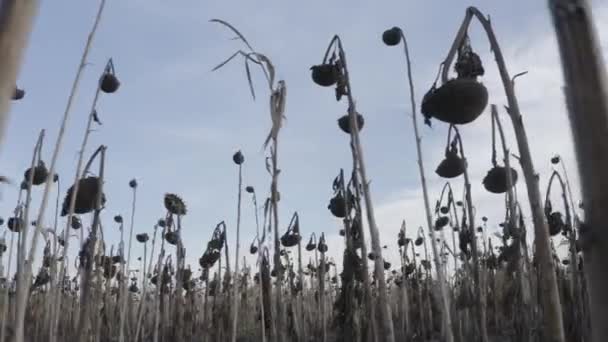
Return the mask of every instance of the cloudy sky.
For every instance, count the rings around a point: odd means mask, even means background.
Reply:
[[[253,102],[247,86],[243,64],[237,61],[214,73],[211,69],[241,46],[225,28],[208,21],[220,17],[236,26],[256,49],[273,60],[279,78],[287,82],[286,122],[280,136],[280,227],[284,230],[294,210],[299,212],[304,240],[313,232],[328,234],[332,256],[340,254],[339,222],[327,210],[332,181],[341,168],[351,168],[348,137],[337,128],[336,120],[346,112],[346,104],[335,102],[333,90],[316,86],[310,79],[309,66],[319,63],[332,35],[339,34],[346,50],[354,95],[366,121],[362,137],[371,189],[383,244],[389,244],[389,260],[397,261],[396,236],[402,220],[407,220],[410,236],[425,221],[411,120],[403,50],[385,47],[379,38],[386,27],[401,26],[409,41],[417,103],[429,88],[463,18],[466,7],[472,4],[490,16],[511,74],[528,71],[515,85],[543,192],[551,168],[549,157],[558,152],[566,161],[576,193],[578,186],[572,143],[562,92],[563,82],[552,24],[545,1],[383,1],[325,1],[287,2],[122,0],[108,1],[74,105],[57,170],[62,178],[61,197],[72,179],[96,83],[107,59],[112,57],[122,85],[115,95],[103,95],[96,108],[103,123],[93,134],[86,151],[88,155],[102,143],[108,146],[105,190],[108,200],[104,214],[106,238],[116,243],[119,233],[111,219],[115,214],[130,215],[131,194],[127,182],[135,177],[139,184],[135,231],[151,233],[155,222],[164,215],[163,196],[167,191],[181,195],[190,209],[183,222],[189,259],[194,268],[216,223],[226,221],[232,243],[236,226],[237,169],[230,157],[239,148],[245,154],[244,183],[255,186],[261,196],[268,193],[270,179],[265,170],[262,144],[270,127],[267,94],[260,72],[253,72],[259,98]],[[1,216],[8,217],[14,208],[18,187],[40,129],[46,129],[45,161],[49,161],[67,98],[87,36],[94,20],[98,1],[43,1],[18,84],[28,92],[25,99],[13,105],[8,133],[0,152],[1,173],[14,178],[16,185],[1,188]],[[490,109],[474,123],[461,128],[469,161],[477,213],[490,217],[489,228],[493,232],[504,213],[502,196],[485,193],[480,181],[491,166]],[[472,45],[485,62],[486,74],[482,80],[490,90],[490,101],[498,105],[512,151],[518,153],[510,123],[502,108],[506,102],[492,54],[477,22],[471,28]],[[433,171],[443,156],[447,126],[436,121],[433,128],[420,126],[432,204],[444,183]],[[608,0],[594,0],[592,5],[605,57],[608,53]],[[241,242],[245,250],[255,234],[254,209],[245,197]],[[519,198],[527,204],[522,181],[518,185]],[[456,192],[462,192],[462,178],[452,182]],[[45,222],[52,225],[53,210],[49,210]],[[42,189],[35,189],[35,209]],[[138,245],[134,256],[143,254]]]

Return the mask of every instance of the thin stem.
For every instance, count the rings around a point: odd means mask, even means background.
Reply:
[[[416,144],[417,157],[420,179],[422,187],[426,218],[427,222],[427,226],[432,238],[432,245],[437,276],[440,284],[441,297],[443,306],[442,311],[443,319],[443,323],[445,327],[445,337],[447,342],[453,342],[454,339],[450,309],[449,295],[446,281],[444,276],[443,267],[440,260],[439,252],[436,245],[435,234],[432,221],[432,214],[430,208],[428,192],[425,175],[422,150],[422,140],[419,133],[417,121],[416,109],[413,80],[411,69],[411,64],[407,42],[404,33],[400,30],[402,39],[404,44],[404,51],[406,58],[408,79],[410,92],[411,114],[413,125]]]
[[[128,247],[127,251],[126,270],[125,279],[123,279],[121,300],[122,302],[121,307],[119,327],[119,341],[123,342],[125,337],[124,334],[125,317],[127,308],[128,296],[128,271],[130,267],[131,255],[131,251],[133,236],[134,220],[135,216],[136,202],[137,186],[134,186],[132,193],[132,203],[130,224],[129,237]],[[124,263],[124,260],[120,261]]]
[[[239,301],[238,287],[239,265],[240,239],[241,208],[242,192],[242,164],[239,164],[238,169],[238,189],[237,212],[237,223],[236,240],[235,263],[235,274],[232,293],[233,297],[233,308],[232,331],[232,342],[236,342],[237,336],[237,325],[238,321]]]

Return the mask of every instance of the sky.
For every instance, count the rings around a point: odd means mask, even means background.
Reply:
[[[129,225],[132,194],[127,182],[135,177],[138,183],[134,233],[152,233],[154,224],[164,215],[163,194],[176,193],[184,199],[189,209],[182,222],[188,259],[194,270],[215,225],[225,220],[233,253],[236,227],[238,170],[232,161],[232,153],[241,149],[245,157],[244,184],[256,187],[261,203],[269,191],[270,179],[264,167],[265,157],[262,146],[271,125],[268,107],[268,92],[259,69],[252,72],[258,99],[251,98],[242,61],[234,61],[214,73],[211,69],[243,46],[223,27],[208,21],[213,18],[224,19],[239,28],[256,50],[272,59],[278,77],[287,83],[286,118],[279,139],[280,227],[284,231],[294,210],[298,212],[304,243],[312,232],[327,234],[331,257],[341,258],[340,222],[327,211],[332,181],[342,167],[348,172],[352,165],[347,136],[339,130],[335,121],[346,112],[346,102],[336,103],[332,89],[318,87],[311,81],[309,67],[320,62],[332,35],[339,34],[346,50],[354,98],[366,121],[361,137],[381,241],[388,246],[386,260],[398,263],[397,236],[402,220],[406,219],[409,237],[425,222],[404,59],[401,48],[385,47],[380,38],[384,29],[399,25],[408,38],[417,104],[429,88],[470,4],[490,15],[511,76],[527,70],[528,74],[517,79],[516,89],[536,169],[540,176],[542,194],[552,169],[549,159],[557,152],[563,157],[578,200],[578,176],[562,89],[563,81],[558,51],[546,1],[384,1],[381,6],[372,1],[251,2],[182,0],[175,2],[152,0],[107,1],[70,117],[57,169],[61,179],[60,198],[73,180],[79,150],[98,78],[108,58],[112,58],[122,87],[114,95],[103,94],[96,107],[103,124],[92,133],[85,152],[88,156],[101,144],[108,145],[105,177],[106,207],[102,216],[108,244],[117,243],[120,234],[111,217],[120,213]],[[6,137],[0,149],[1,172],[16,182],[1,187],[0,216],[9,217],[14,208],[22,173],[28,168],[35,141],[41,129],[47,130],[43,156],[48,165],[68,96],[86,40],[96,14],[98,1],[43,1],[17,83],[26,90],[26,97],[13,105]],[[489,105],[482,117],[461,129],[468,160],[477,217],[487,216],[490,235],[504,216],[503,196],[486,193],[480,182],[492,165]],[[490,101],[498,106],[511,152],[518,153],[510,122],[503,108],[506,101],[494,60],[479,23],[471,25],[472,46],[484,61],[486,74],[481,80],[489,89]],[[433,205],[444,182],[433,171],[443,157],[447,126],[435,120],[432,128],[423,125],[418,112],[427,180]],[[254,212],[249,196],[244,197],[241,230],[241,255],[246,253],[256,231]],[[608,0],[591,1],[604,57],[608,54]],[[516,187],[526,216],[530,217],[522,178]],[[42,187],[34,190],[33,208],[38,208]],[[47,210],[45,225],[52,226],[54,206]],[[143,248],[134,241],[133,258],[143,255]],[[463,179],[451,182],[460,197]],[[53,189],[52,204],[58,191]]]

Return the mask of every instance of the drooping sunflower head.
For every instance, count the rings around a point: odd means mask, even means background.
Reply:
[[[164,206],[171,214],[183,216],[187,213],[186,205],[182,199],[177,195],[171,193],[167,193],[164,197]]]

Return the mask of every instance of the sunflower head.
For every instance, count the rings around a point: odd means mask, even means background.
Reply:
[[[169,193],[164,195],[164,206],[171,214],[183,216],[187,213],[186,203],[181,199],[178,195]]]

